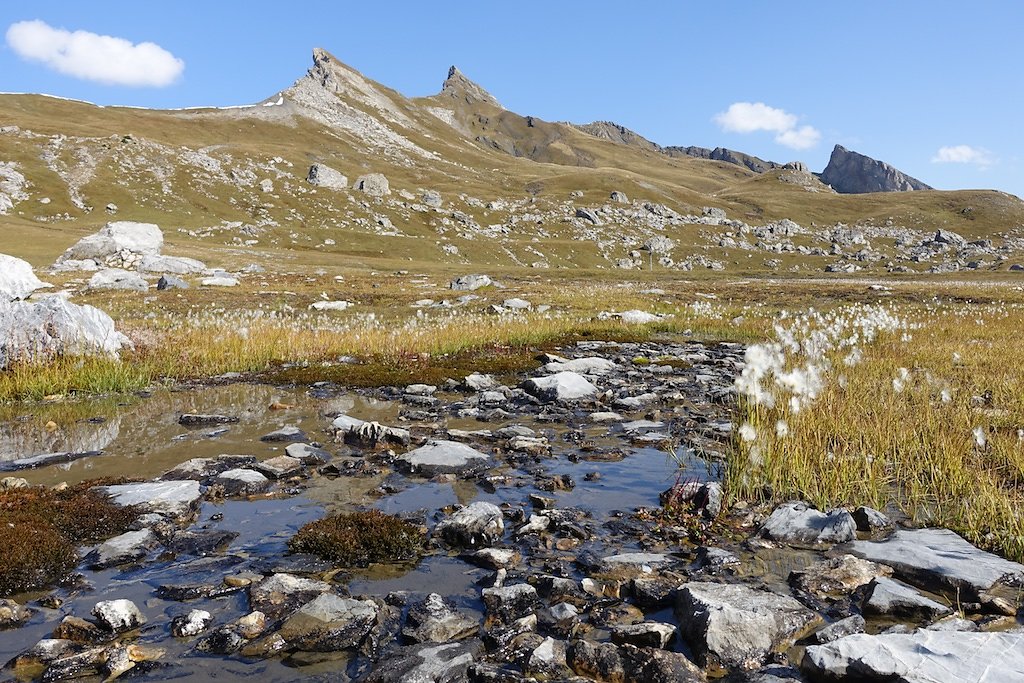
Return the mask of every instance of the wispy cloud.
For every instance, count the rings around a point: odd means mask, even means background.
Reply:
[[[750,133],[761,131],[775,132],[775,143],[794,149],[803,150],[814,146],[821,140],[821,133],[815,128],[809,125],[797,127],[798,117],[782,109],[769,106],[763,103],[737,102],[730,105],[728,109],[715,115],[712,120],[725,132]]]
[[[134,44],[126,39],[84,31],[71,31],[55,28],[40,20],[16,22],[7,29],[6,41],[13,51],[23,58],[41,63],[58,72],[73,77],[105,84],[139,87],[165,87],[175,82],[181,75],[185,66],[183,61],[155,43],[145,42]]]
[[[966,145],[942,146],[931,159],[932,163],[949,163],[972,164],[982,168],[986,168],[992,165],[997,161],[992,153],[987,149]]]

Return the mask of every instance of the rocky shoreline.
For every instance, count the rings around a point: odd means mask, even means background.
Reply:
[[[10,660],[0,677],[60,681],[85,676],[167,679],[190,675],[269,680],[450,681],[700,681],[724,675],[735,681],[1011,681],[1024,677],[1024,638],[1018,602],[1024,567],[977,549],[949,530],[907,528],[871,508],[819,511],[799,501],[772,507],[742,501],[724,509],[719,477],[732,434],[733,381],[742,366],[742,345],[687,342],[617,343],[585,341],[539,358],[540,368],[511,386],[479,372],[441,386],[384,387],[366,394],[401,406],[387,425],[354,411],[319,415],[319,432],[294,424],[261,434],[248,454],[187,458],[152,481],[110,485],[103,489],[117,504],[140,506],[133,528],[84,552],[78,576],[54,592],[0,603],[0,653]],[[355,568],[286,549],[299,528],[324,516],[324,509],[380,509],[420,528],[426,537],[417,559]],[[230,429],[239,416],[201,406],[176,418],[184,430]],[[306,393],[322,399],[337,397],[345,388],[319,382]]]

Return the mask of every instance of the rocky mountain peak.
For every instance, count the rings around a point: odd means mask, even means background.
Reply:
[[[886,163],[847,149],[837,144],[833,150],[829,163],[820,175],[821,181],[827,184],[839,193],[859,193],[927,190],[934,189],[918,180],[905,174]]]
[[[501,108],[500,103],[489,93],[479,85],[465,76],[456,66],[452,65],[449,70],[447,77],[443,84],[441,94],[463,101],[468,104],[484,103]]]

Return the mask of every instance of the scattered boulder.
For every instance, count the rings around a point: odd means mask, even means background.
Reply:
[[[222,487],[226,496],[248,496],[265,492],[271,485],[270,479],[259,471],[247,468],[237,468],[224,471],[215,478],[213,483]]]
[[[354,189],[358,190],[373,196],[384,196],[390,194],[390,188],[388,180],[383,174],[377,173],[363,175],[358,177],[354,184]]]
[[[690,582],[680,587],[677,608],[682,632],[690,644],[699,663],[729,668],[752,669],[764,663],[769,653],[786,647],[808,630],[820,622],[819,616],[792,598],[739,585],[698,582]]]
[[[531,584],[521,583],[501,587],[487,588],[482,591],[482,598],[488,614],[489,619],[505,624],[510,623],[525,616],[533,614],[539,603],[537,591]]]
[[[107,289],[140,291],[144,292],[148,290],[148,282],[137,273],[115,268],[108,268],[97,271],[88,281],[88,288],[99,290]]]
[[[318,163],[314,163],[310,168],[306,179],[309,184],[334,190],[342,190],[348,188],[348,178],[340,172],[324,164]]]
[[[185,281],[172,275],[163,274],[159,279],[157,283],[157,291],[164,291],[172,289],[187,289],[191,286]]]
[[[861,559],[848,554],[838,557],[830,558],[802,570],[791,572],[789,582],[795,589],[812,595],[818,598],[837,597],[849,594],[861,586],[869,584],[873,579],[890,575],[893,571],[888,567]]]
[[[424,445],[400,456],[396,460],[396,465],[408,472],[428,477],[438,474],[465,474],[486,469],[492,461],[490,456],[462,443],[445,440],[432,440]]]
[[[51,296],[36,302],[9,302],[0,296],[0,370],[15,362],[41,361],[59,356],[88,355],[114,355],[122,349],[133,347],[127,337],[116,330],[112,319],[105,313],[91,306],[74,304],[61,297]]]
[[[4,254],[0,254],[0,297],[8,301],[26,299],[33,291],[50,286],[38,279],[29,263],[21,259]]]
[[[628,204],[629,200],[626,194],[620,191],[612,191],[609,197],[611,201],[618,203]]]
[[[138,270],[147,272],[179,275],[198,274],[207,270],[206,264],[196,259],[161,255],[147,254],[142,257],[138,264]]]
[[[954,592],[960,590],[967,599],[976,599],[980,593],[987,591],[997,583],[1007,580],[1018,583],[1024,582],[1024,565],[1010,561],[977,548],[952,531],[945,529],[900,529],[884,541],[856,541],[850,545],[850,552],[860,557],[892,567],[900,578],[913,584],[928,587],[940,587]]]
[[[84,238],[68,249],[57,260],[54,267],[59,270],[61,266],[72,262],[91,261],[99,267],[106,266],[116,268],[136,268],[144,255],[158,255],[163,245],[163,234],[156,224],[127,221],[108,222],[99,232]]]
[[[297,427],[293,425],[287,425],[260,437],[260,441],[272,443],[291,442],[301,442],[307,440],[307,435]]]
[[[220,287],[232,287],[237,286],[240,282],[237,278],[225,275],[217,275],[204,278],[200,281],[201,286]]]
[[[591,209],[581,207],[576,210],[575,216],[591,223],[596,226],[601,226],[603,223],[595,211]]]
[[[528,393],[546,402],[561,401],[569,401],[596,396],[599,389],[579,373],[566,371],[557,373],[547,376],[527,379],[521,386]]]
[[[495,284],[489,276],[482,274],[471,274],[458,277],[450,282],[450,289],[457,291],[472,291]]]
[[[421,196],[421,200],[423,204],[431,208],[440,208],[443,203],[442,197],[440,193],[434,190],[424,190]]]
[[[320,311],[344,311],[356,304],[343,300],[337,300],[335,301],[319,301],[315,302],[309,306],[310,309]]]
[[[615,370],[619,365],[613,361],[602,357],[584,357],[570,360],[548,362],[543,366],[543,370],[550,373],[567,372],[571,372],[588,375],[605,375]]]
[[[502,538],[504,531],[504,521],[501,509],[492,503],[478,501],[460,509],[439,523],[435,529],[435,533],[451,545],[465,547],[491,546]]]
[[[893,681],[901,683],[933,683],[937,681],[1016,681],[1024,679],[1024,650],[1021,646],[1022,635],[1018,632],[972,633],[919,630],[909,634],[850,635],[827,644],[808,647],[801,663],[802,670],[815,679],[841,682],[878,681]]]
[[[856,539],[856,525],[850,513],[842,509],[834,509],[822,514],[804,502],[792,502],[779,505],[764,523],[760,531],[760,536],[785,543],[801,545],[809,545],[841,543]]]
[[[872,508],[864,506],[858,506],[852,514],[858,531],[869,533],[875,533],[894,528],[894,523],[886,516],[882,513]]]

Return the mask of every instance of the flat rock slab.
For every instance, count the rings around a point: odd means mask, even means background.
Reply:
[[[910,634],[850,635],[827,644],[808,647],[801,665],[802,670],[816,680],[901,683],[1010,683],[1024,680],[1024,632],[981,633],[943,632],[920,630]]]
[[[527,393],[543,401],[571,401],[595,396],[599,389],[582,375],[575,372],[566,371],[557,373],[544,377],[530,378],[523,382],[521,386]]]
[[[851,514],[844,509],[836,509],[823,513],[802,502],[792,502],[779,505],[761,527],[760,535],[779,542],[803,545],[813,545],[848,542],[856,538],[856,524]]]
[[[160,543],[154,532],[148,528],[136,531],[132,531],[110,538],[99,545],[85,557],[85,562],[91,569],[101,569],[139,560]]]
[[[286,426],[260,437],[260,440],[264,442],[302,442],[307,440],[307,435],[297,427],[293,426]]]
[[[184,426],[208,426],[239,423],[240,417],[220,414],[199,414],[187,413],[181,415],[178,419],[178,423]]]
[[[479,471],[487,468],[491,463],[491,457],[463,443],[445,440],[433,440],[424,445],[400,456],[396,460],[396,465],[407,471],[429,477],[438,474],[460,474]]]
[[[330,584],[320,581],[299,577],[284,573],[278,573],[249,586],[250,604],[253,610],[264,612],[270,619],[276,619],[294,610],[318,596],[331,590]]]
[[[197,506],[202,496],[202,492],[199,482],[191,480],[171,481],[150,482],[116,485],[97,487],[97,491],[110,497],[115,504],[122,506],[138,505],[145,511],[176,517],[185,516]]]
[[[614,361],[601,357],[585,357],[563,361],[553,361],[548,363],[543,366],[544,371],[551,373],[570,372],[592,375],[603,375],[613,371],[618,367]]]
[[[269,477],[275,479],[284,478],[302,471],[303,467],[302,461],[288,455],[282,455],[260,462],[253,464],[252,468]]]
[[[294,443],[288,445],[285,450],[285,454],[289,456],[297,459],[308,465],[314,465],[323,464],[330,461],[332,456],[329,452],[325,450],[306,443]]]
[[[466,642],[457,642],[438,645],[429,644],[400,647],[390,651],[388,656],[379,662],[369,676],[366,683],[393,683],[397,681],[412,683],[431,681],[457,681],[468,680],[467,670],[485,651],[482,641],[474,639]]]
[[[262,473],[252,469],[244,468],[236,468],[221,473],[213,482],[224,488],[225,495],[232,496],[242,496],[258,494],[266,491],[271,485],[271,481]]]
[[[1024,582],[1024,565],[1010,561],[977,548],[952,531],[945,529],[918,529],[914,530],[899,530],[884,541],[857,541],[851,544],[849,549],[854,555],[892,567],[901,579],[930,590],[940,588],[963,591],[972,598],[1004,579],[1016,583]]]
[[[324,593],[303,606],[285,621],[278,634],[292,646],[305,651],[337,651],[358,645],[363,640],[377,616],[380,607],[371,600],[362,600],[340,597],[331,593]]]
[[[733,669],[753,669],[763,664],[771,652],[785,649],[806,631],[820,623],[820,617],[792,598],[735,584],[724,584],[701,582],[690,582],[680,587],[677,609],[681,624],[680,629],[690,644],[699,663]]]
[[[11,472],[37,468],[60,463],[67,463],[84,458],[102,455],[104,451],[98,450],[92,451],[46,453],[19,459],[0,462],[0,472]]]
[[[891,615],[896,617],[930,619],[953,611],[948,607],[932,600],[921,594],[915,589],[907,585],[885,577],[877,577],[869,585],[863,611],[867,614]]]

